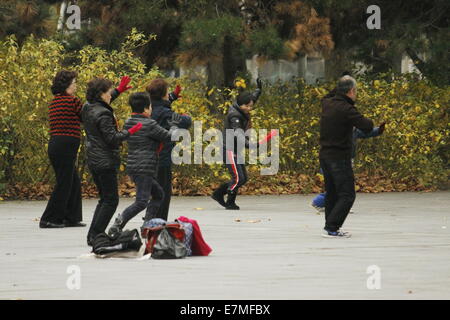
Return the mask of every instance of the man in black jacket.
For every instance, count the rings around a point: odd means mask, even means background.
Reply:
[[[236,102],[229,109],[225,121],[223,133],[223,142],[224,146],[223,150],[224,162],[231,175],[231,181],[221,184],[213,193],[211,197],[228,210],[239,210],[240,208],[235,202],[239,188],[245,184],[248,179],[245,164],[237,160],[243,158],[241,153],[245,151],[239,148],[241,143],[245,148],[250,148],[250,142],[248,137],[243,133],[247,130],[251,128],[250,112],[258,99],[262,91],[262,83],[259,78],[257,81],[258,86],[254,93],[244,92],[238,95]],[[233,140],[227,141],[227,131],[233,132]],[[227,194],[227,201],[223,198]]]
[[[349,237],[350,233],[340,230],[354,202],[356,196],[354,182],[354,176],[351,161],[353,128],[355,127],[366,133],[372,132],[373,126],[373,122],[360,114],[354,105],[357,95],[356,80],[350,76],[346,75],[339,79],[336,91],[336,95],[325,97],[322,101],[322,111],[320,125],[320,164],[324,174],[325,186],[327,195],[325,199],[325,217],[326,221],[323,236],[332,238]]]
[[[100,199],[96,208],[87,238],[88,245],[92,245],[92,242],[96,235],[104,232],[110,221],[118,205],[119,199],[118,193],[117,170],[120,165],[120,158],[119,149],[122,142],[138,131],[142,126],[141,122],[128,130],[119,130],[117,124],[114,112],[110,105],[111,101],[118,97],[120,93],[132,87],[127,86],[131,79],[125,76],[117,89],[112,89],[112,82],[108,80],[100,78],[95,79],[89,82],[86,97],[88,102],[83,107],[81,114],[82,120],[86,134],[86,149],[87,163],[90,170],[99,193]]]
[[[168,83],[163,79],[159,78],[154,80],[147,86],[146,91],[150,94],[152,107],[152,111],[151,118],[155,120],[160,126],[167,130],[170,130],[170,126],[169,122],[175,112],[171,108],[171,103],[180,97],[181,86],[177,86],[173,92],[169,93],[168,90]],[[168,220],[169,207],[172,193],[172,167],[171,152],[175,144],[173,141],[166,141],[160,145],[160,156],[157,175],[156,179],[163,189],[164,193],[164,198],[160,207],[157,217],[164,220]],[[178,128],[188,129],[192,123],[191,117],[183,114]]]
[[[111,236],[120,232],[129,220],[146,208],[145,221],[156,218],[164,196],[164,191],[157,181],[155,180],[157,171],[159,158],[158,149],[161,142],[170,142],[172,133],[177,129],[181,119],[180,115],[173,113],[171,119],[167,122],[171,127],[169,131],[158,125],[156,121],[150,118],[152,111],[150,96],[147,92],[138,92],[132,94],[129,100],[132,110],[132,115],[126,122],[124,128],[126,129],[131,128],[138,123],[142,123],[142,129],[131,137],[128,142],[127,172],[136,186],[136,201],[124,210],[122,214],[117,217],[113,225],[108,232]]]

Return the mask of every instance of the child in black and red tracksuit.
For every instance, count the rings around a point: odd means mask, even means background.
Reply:
[[[258,79],[257,81],[258,87],[254,93],[244,92],[238,96],[236,102],[230,107],[225,120],[225,124],[223,134],[223,141],[224,145],[223,150],[224,162],[231,175],[231,181],[221,184],[213,193],[211,197],[228,210],[240,210],[239,206],[235,202],[239,188],[245,184],[248,180],[245,163],[238,163],[239,158],[245,159],[239,155],[244,150],[238,150],[238,141],[244,142],[246,148],[250,148],[250,142],[248,136],[243,135],[245,131],[251,128],[250,112],[258,99],[262,91],[262,82]],[[234,141],[227,141],[227,130],[234,130]],[[227,193],[227,200],[223,199]]]

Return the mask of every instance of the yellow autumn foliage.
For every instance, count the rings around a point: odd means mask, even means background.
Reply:
[[[61,44],[51,40],[37,40],[31,37],[19,48],[13,36],[0,43],[0,196],[9,184],[24,184],[53,183],[53,173],[47,157],[48,128],[47,107],[52,98],[50,87],[55,73],[62,68],[76,69],[79,73],[77,94],[83,101],[87,82],[95,76],[102,76],[118,82],[123,75],[129,75],[132,79],[133,91],[142,90],[152,79],[163,75],[156,69],[147,70],[144,64],[131,52],[148,41],[142,34],[133,31],[120,51],[107,52],[95,47],[86,47],[75,53],[67,53]],[[437,87],[425,80],[421,80],[411,75],[392,78],[381,75],[378,79],[358,79],[359,83],[357,107],[366,116],[373,119],[376,124],[387,122],[385,133],[380,137],[359,141],[355,170],[357,174],[365,174],[368,178],[377,176],[390,179],[389,184],[410,185],[437,187],[449,182],[449,146],[450,128],[449,123],[450,87]],[[317,86],[309,86],[301,78],[289,82],[266,85],[253,113],[252,120],[253,128],[280,129],[280,169],[278,175],[270,177],[259,177],[260,164],[249,165],[248,169],[251,181],[256,181],[254,185],[245,189],[249,193],[285,193],[303,191],[318,191],[311,186],[320,185],[318,156],[319,148],[320,100],[334,85],[330,83]],[[243,78],[236,79],[236,89],[209,88],[200,81],[179,78],[169,79],[172,89],[177,83],[183,87],[182,98],[173,103],[173,109],[181,113],[189,113],[194,120],[202,121],[203,131],[212,128],[222,129],[225,113],[240,90],[252,88]],[[228,178],[227,171],[219,164],[174,165],[174,183],[175,193],[188,194],[205,194],[214,186]],[[130,92],[125,92],[113,105],[121,124],[128,117],[130,110],[127,104]],[[82,144],[78,163],[81,177],[86,184],[91,181],[84,159],[84,144]],[[258,187],[261,180],[277,183],[277,187],[270,191],[266,185]],[[119,173],[124,176],[125,161]],[[126,143],[122,153],[125,160]],[[360,179],[361,184],[366,183],[364,179]],[[299,181],[290,181],[294,177]]]

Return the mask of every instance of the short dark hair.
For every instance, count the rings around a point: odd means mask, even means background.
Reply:
[[[95,78],[90,81],[89,81],[87,85],[87,89],[86,98],[88,102],[101,101],[101,95],[102,93],[106,93],[113,85],[113,83],[109,80],[102,78]]]
[[[53,81],[53,83],[51,87],[51,90],[54,95],[59,94],[64,94],[66,93],[66,89],[72,84],[73,79],[75,79],[78,75],[76,71],[60,70],[56,75]]]
[[[243,92],[239,94],[236,100],[236,101],[239,106],[248,104],[252,101],[254,100],[254,96],[249,92]]]
[[[157,78],[152,81],[151,82],[146,88],[146,91],[149,93],[152,100],[161,100],[167,93],[168,88],[168,84],[165,80],[161,78]]]
[[[143,113],[145,108],[149,107],[151,103],[150,96],[147,92],[136,92],[132,94],[131,94],[129,98],[129,103],[133,112],[138,113]]]

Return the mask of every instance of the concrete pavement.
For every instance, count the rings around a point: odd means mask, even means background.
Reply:
[[[358,194],[354,208],[355,214],[349,216],[344,228],[354,235],[349,239],[325,239],[320,236],[324,221],[323,215],[317,215],[309,205],[314,195],[276,196],[242,196],[237,199],[242,210],[230,212],[222,209],[208,197],[173,197],[171,209],[171,219],[183,215],[198,220],[205,239],[214,250],[209,257],[191,257],[180,260],[149,260],[105,259],[85,258],[89,251],[86,241],[87,228],[39,229],[37,221],[45,207],[46,202],[36,201],[0,202],[0,299],[450,299],[450,192],[431,193],[402,193]],[[80,272],[80,289],[70,290],[67,285],[72,265]],[[90,222],[96,201],[87,199],[83,204],[85,222]],[[140,216],[129,223],[129,228],[138,228],[142,221]],[[130,204],[133,199],[121,199],[118,212]],[[370,276],[369,283],[382,285],[380,289],[368,289],[367,283]]]

